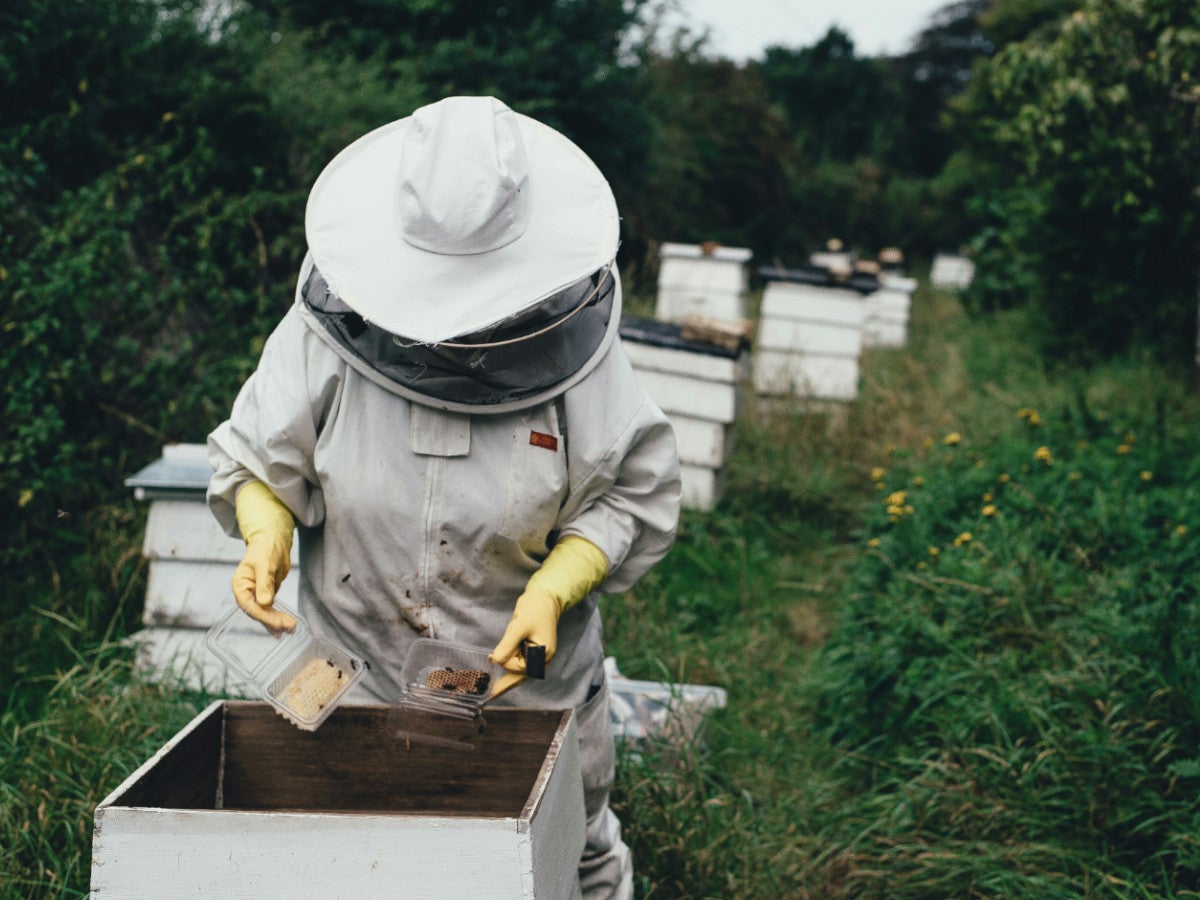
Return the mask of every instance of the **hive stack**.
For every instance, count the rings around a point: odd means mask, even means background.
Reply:
[[[790,396],[819,400],[847,401],[857,397],[860,355],[863,344],[863,329],[867,311],[866,296],[879,290],[879,281],[873,276],[856,275],[843,279],[835,278],[827,269],[811,266],[792,269],[765,267],[758,271],[766,282],[755,345],[752,383],[757,394],[770,397]]]
[[[206,631],[228,612],[234,602],[231,585],[233,574],[246,549],[242,541],[224,534],[204,500],[212,471],[204,444],[174,444],[163,447],[161,457],[125,481],[137,499],[150,502],[143,548],[149,566],[147,590],[142,618],[144,628],[130,638],[137,649],[136,663],[140,671],[152,677],[176,677],[192,688],[233,688],[239,681],[202,645]],[[278,595],[279,602],[294,609],[297,602],[297,577],[284,580]],[[263,630],[262,639],[270,642],[272,638]],[[293,548],[292,567],[298,562]]]
[[[643,388],[667,416],[675,431],[681,466],[683,505],[691,509],[710,510],[719,500],[724,490],[724,467],[732,445],[733,425],[740,406],[746,368],[746,349],[743,341],[728,347],[688,337],[684,325],[625,316],[620,329],[622,343]]]
[[[863,346],[890,347],[902,347],[907,343],[912,294],[918,285],[915,279],[884,273],[879,277],[879,289],[866,296],[866,311],[863,330]]]
[[[661,321],[680,323],[693,316],[729,321],[741,321],[745,316],[745,297],[748,287],[746,265],[752,254],[749,249],[722,246],[711,242],[697,245],[665,242],[660,249],[660,262],[655,317]]]

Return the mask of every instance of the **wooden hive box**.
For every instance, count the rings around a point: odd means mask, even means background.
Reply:
[[[935,287],[953,290],[961,290],[968,287],[973,279],[975,266],[971,260],[959,254],[945,253],[939,253],[935,255],[931,269],[930,280]]]
[[[753,253],[748,249],[703,244],[699,245],[664,243],[660,249],[660,265],[657,289],[655,317],[661,321],[681,323],[691,315],[729,321],[739,321],[744,318],[745,297],[748,287],[746,264]]]
[[[745,349],[717,346],[683,338],[683,325],[633,317],[623,317],[620,331],[623,347],[644,389],[666,415],[675,432],[681,467],[682,502],[685,507],[704,510],[712,508],[719,500],[724,488],[724,466],[732,447],[733,425],[739,411],[745,375]]]
[[[234,602],[230,581],[245,549],[243,541],[225,534],[206,505],[205,494],[212,471],[204,444],[165,445],[159,458],[125,481],[137,499],[150,502],[142,551],[149,568],[142,620],[145,627],[130,639],[137,647],[137,668],[152,676],[175,676],[194,688],[223,689],[234,685],[223,665],[202,646],[205,632],[228,612]],[[278,596],[280,603],[296,608],[298,578],[285,579]],[[294,541],[292,566],[296,568],[298,542]]]
[[[866,312],[863,329],[863,346],[876,347],[902,347],[907,343],[912,294],[918,285],[915,279],[885,274],[880,277],[880,289],[866,296]]]
[[[792,396],[822,400],[847,401],[857,396],[859,371],[858,363],[862,347],[866,305],[864,296],[878,289],[878,281],[872,276],[856,276],[844,281],[835,280],[826,270],[808,267],[801,269],[766,268],[759,270],[767,282],[763,297],[754,354],[753,381],[756,393],[766,396]]]
[[[387,706],[341,706],[315,733],[296,730],[264,703],[215,701],[98,805],[95,809],[91,893],[97,898],[174,898],[185,896],[248,898],[452,898],[556,900],[578,896],[577,868],[584,843],[585,815],[573,711],[489,709],[486,727],[468,751],[390,738]]]

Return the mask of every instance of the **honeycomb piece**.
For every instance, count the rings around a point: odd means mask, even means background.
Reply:
[[[309,661],[284,688],[278,698],[291,712],[304,719],[314,718],[329,702],[335,696],[346,680],[345,674],[330,661],[322,658],[316,658]]]
[[[479,669],[468,669],[458,670],[448,667],[431,671],[426,680],[426,687],[433,689],[442,689],[464,694],[481,695],[488,689],[490,682],[490,674]]]

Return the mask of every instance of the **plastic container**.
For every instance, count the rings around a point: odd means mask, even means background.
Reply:
[[[365,660],[330,640],[312,634],[305,623],[291,610],[275,603],[275,608],[297,618],[296,630],[273,639],[263,626],[235,607],[204,636],[207,647],[241,677],[259,697],[269,703],[286,719],[302,730],[315,731],[332,712],[367,668]]]
[[[471,739],[486,727],[482,711],[497,682],[506,670],[488,659],[489,650],[448,641],[422,638],[413,642],[401,671],[401,694],[390,710],[389,727],[396,738],[472,750]]]

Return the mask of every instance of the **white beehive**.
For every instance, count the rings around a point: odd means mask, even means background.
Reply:
[[[756,393],[765,396],[793,396],[821,400],[846,401],[857,396],[859,371],[866,307],[864,292],[873,292],[879,285],[874,278],[855,278],[844,282],[836,281],[826,273],[810,269],[798,270],[764,269],[760,272],[767,280],[763,296],[753,362],[753,382]]]
[[[655,315],[658,320],[680,323],[692,315],[737,322],[745,317],[745,297],[748,287],[746,264],[753,255],[749,249],[706,244],[695,245],[664,242],[660,249],[660,264]]]
[[[204,444],[176,444],[163,447],[162,457],[125,481],[138,499],[150,502],[143,548],[149,566],[147,589],[142,618],[145,627],[129,639],[137,646],[137,666],[145,675],[178,677],[193,688],[219,689],[235,685],[241,680],[228,674],[223,665],[202,646],[206,631],[228,613],[234,602],[231,584],[233,574],[246,549],[242,540],[225,535],[205,503],[205,494],[212,471]],[[278,600],[288,607],[296,607],[298,579],[293,576],[282,583]],[[295,569],[297,557],[294,540],[292,565]],[[263,641],[272,640],[264,631]]]
[[[625,316],[621,325],[622,344],[644,389],[666,415],[675,431],[681,466],[683,506],[703,510],[711,509],[720,499],[724,486],[724,467],[732,445],[733,424],[739,411],[745,368],[745,351],[742,347],[730,349],[683,338],[681,325]]]
[[[90,892],[97,897],[148,900],[186,896],[246,898],[394,898],[510,900],[560,900],[579,896],[578,866],[584,843],[585,814],[574,713],[569,710],[496,709],[487,711],[485,727],[470,738],[470,747],[451,751],[436,742],[406,741],[390,730],[387,706],[342,706],[315,732],[298,731],[263,703],[215,701],[95,808]]]
[[[901,347],[907,343],[912,294],[917,286],[917,280],[883,273],[879,280],[880,285],[878,290],[866,296],[866,312],[863,331],[864,346]]]
[[[970,259],[958,254],[939,253],[935,255],[931,271],[930,279],[933,286],[944,289],[959,290],[967,288],[970,284],[974,275],[974,264]]]

